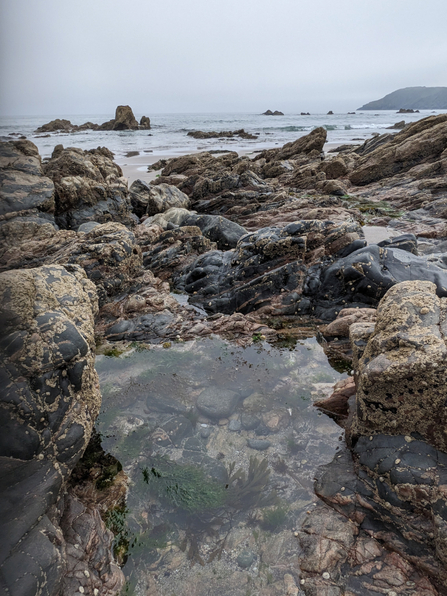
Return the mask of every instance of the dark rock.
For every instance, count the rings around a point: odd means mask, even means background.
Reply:
[[[267,440],[263,439],[248,439],[247,442],[248,447],[249,447],[256,450],[261,451],[267,450],[271,445],[271,442]]]
[[[249,140],[256,140],[258,137],[255,135],[248,133],[243,129],[233,131],[223,131],[219,132],[213,131],[208,132],[200,131],[189,131],[186,135],[197,139],[220,138],[229,138],[238,137]]]
[[[397,283],[408,280],[430,281],[436,284],[439,297],[447,296],[447,266],[440,260],[430,261],[425,257],[417,257],[406,250],[385,246],[371,245],[354,252],[346,257],[338,260],[328,267],[317,266],[309,269],[305,283],[303,295],[298,305],[302,313],[309,312],[309,304],[315,316],[328,320],[333,319],[343,307],[375,307],[388,290]],[[401,245],[413,250],[414,244],[411,238],[404,238]]]

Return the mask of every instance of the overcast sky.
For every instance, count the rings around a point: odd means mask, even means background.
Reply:
[[[447,0],[126,0],[0,0],[0,114],[5,115],[113,114],[117,104],[129,104],[136,113],[149,115],[166,112],[259,112],[269,109],[293,113],[304,111],[318,112],[354,110],[365,103],[405,86],[447,86]]]

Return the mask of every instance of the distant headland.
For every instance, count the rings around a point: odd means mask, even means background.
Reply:
[[[447,87],[424,87],[410,87],[397,90],[378,100],[370,102],[357,109],[359,110],[379,110],[420,109],[447,109]]]

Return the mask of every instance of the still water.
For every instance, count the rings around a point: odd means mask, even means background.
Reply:
[[[330,394],[333,384],[344,376],[333,369],[315,338],[301,340],[285,348],[270,345],[256,336],[252,346],[241,348],[218,338],[174,344],[168,348],[135,346],[118,357],[97,356],[97,366],[103,397],[102,411],[97,423],[104,449],[119,459],[130,480],[126,509],[114,512],[110,522],[119,533],[115,543],[124,564],[127,594],[194,596],[228,594],[269,593],[281,584],[285,572],[297,574],[299,547],[295,532],[316,500],[313,490],[313,480],[318,467],[331,461],[342,444],[341,428],[313,406],[314,401]]]

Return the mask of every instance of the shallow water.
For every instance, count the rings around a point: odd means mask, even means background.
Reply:
[[[54,133],[48,136],[34,134],[34,130],[55,118],[65,118],[78,125],[89,121],[100,124],[112,118],[113,114],[95,115],[64,115],[0,118],[0,136],[7,137],[12,133],[25,135],[36,144],[42,157],[49,157],[57,143],[87,150],[101,146],[105,146],[115,153],[117,161],[122,164],[128,151],[136,151],[149,158],[151,154],[159,156],[168,156],[212,149],[222,149],[238,151],[254,151],[282,145],[307,134],[316,127],[323,126],[328,132],[327,142],[332,143],[359,143],[369,138],[375,133],[395,132],[386,129],[399,121],[414,122],[422,118],[441,111],[424,110],[419,113],[411,114],[398,114],[394,111],[382,111],[378,112],[366,111],[353,114],[313,114],[309,116],[303,116],[299,114],[287,114],[283,116],[265,116],[258,114],[145,114],[151,117],[151,130],[129,131],[82,131],[74,133]],[[211,131],[238,130],[243,128],[250,133],[259,135],[256,140],[244,140],[237,137],[228,139],[196,139],[187,136],[187,132],[194,130]],[[142,114],[135,114],[137,120],[141,118]]]
[[[334,383],[343,377],[330,366],[321,347],[314,338],[299,341],[289,349],[274,347],[257,337],[251,346],[242,348],[217,338],[173,344],[167,349],[155,345],[147,349],[135,348],[117,358],[100,356],[96,360],[104,403],[96,426],[103,437],[103,448],[119,459],[130,480],[127,511],[115,511],[114,526],[122,528],[116,543],[128,546],[128,557],[123,569],[127,579],[127,594],[245,594],[247,581],[257,589],[283,575],[278,565],[296,565],[299,548],[294,532],[316,500],[313,490],[313,480],[318,467],[331,461],[341,445],[341,429],[312,405],[315,400],[329,394]],[[219,413],[212,419],[204,416],[204,395],[222,393],[218,406],[225,400],[225,392],[233,391],[233,402],[224,419]]]

